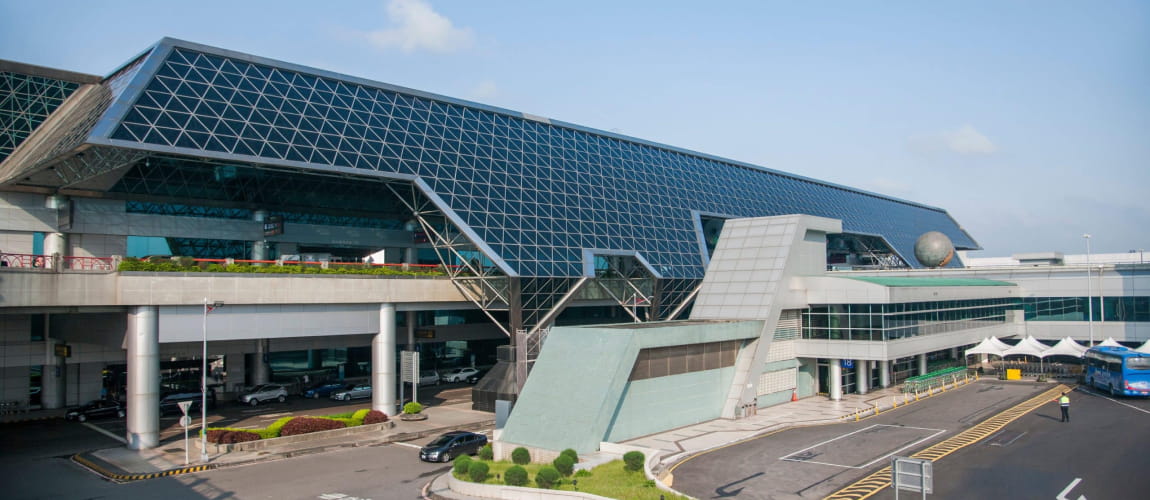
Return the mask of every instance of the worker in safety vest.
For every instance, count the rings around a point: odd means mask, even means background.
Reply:
[[[1061,411],[1061,422],[1070,422],[1069,411],[1070,403],[1070,399],[1068,395],[1070,391],[1065,391],[1057,400],[1059,404]]]

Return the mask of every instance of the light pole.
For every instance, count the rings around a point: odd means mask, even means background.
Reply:
[[[1089,339],[1089,346],[1093,347],[1094,343],[1093,316],[1092,297],[1091,269],[1090,271],[1091,264],[1090,261],[1091,254],[1090,247],[1090,241],[1091,235],[1087,233],[1082,235],[1086,243],[1086,267],[1087,275],[1086,279],[1088,284],[1088,295],[1087,299],[1088,303],[1088,317]]]
[[[202,359],[201,382],[201,461],[206,464],[210,459],[207,450],[206,434],[207,422],[206,418],[207,406],[207,315],[212,310],[223,305],[222,301],[216,301],[210,304],[207,297],[203,298],[202,335]]]

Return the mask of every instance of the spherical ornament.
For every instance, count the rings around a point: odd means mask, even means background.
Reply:
[[[954,256],[954,247],[951,241],[945,234],[935,231],[931,231],[926,233],[919,237],[914,246],[914,254],[919,263],[924,266],[930,268],[944,267],[949,263]]]

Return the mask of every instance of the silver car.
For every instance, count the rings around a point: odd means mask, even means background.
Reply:
[[[288,391],[284,386],[276,384],[262,384],[239,396],[238,400],[240,403],[255,406],[263,402],[273,401],[284,402],[288,395]]]
[[[332,392],[330,399],[347,401],[352,399],[367,398],[372,397],[372,386],[367,384],[358,384],[348,389]]]

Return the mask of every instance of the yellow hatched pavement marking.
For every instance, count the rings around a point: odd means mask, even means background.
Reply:
[[[964,447],[977,442],[997,432],[1015,420],[1052,400],[1055,396],[1068,389],[1066,385],[1059,385],[988,419],[953,437],[931,446],[926,449],[911,455],[914,458],[937,460]],[[890,486],[891,466],[886,466],[881,469],[854,483],[826,497],[825,500],[862,500],[874,495],[880,490]]]

